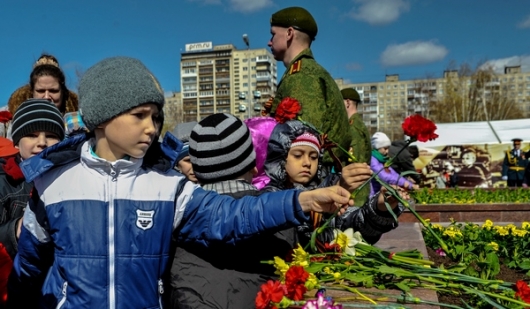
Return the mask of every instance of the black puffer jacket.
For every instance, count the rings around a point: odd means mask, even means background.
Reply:
[[[18,250],[16,235],[16,229],[17,221],[23,217],[24,210],[28,202],[33,185],[32,183],[27,183],[19,167],[20,157],[18,156],[0,160],[0,242],[5,246],[7,251],[13,260]]]
[[[187,309],[204,308],[218,309],[225,308],[254,308],[256,297],[261,285],[267,281],[277,277],[274,273],[275,269],[272,265],[260,263],[263,261],[273,260],[276,255],[284,260],[292,248],[292,243],[284,239],[284,232],[288,234],[294,229],[290,229],[277,233],[266,233],[251,238],[234,246],[223,244],[213,245],[207,248],[190,244],[177,244],[175,255],[171,268],[170,283],[171,287],[169,308]],[[222,194],[229,195],[237,199],[247,196],[255,196],[261,193],[255,189]]]
[[[383,234],[390,231],[398,226],[398,222],[395,221],[390,213],[378,210],[377,205],[379,194],[378,192],[368,200],[363,207],[351,207],[341,216],[336,218],[328,225],[328,229],[318,236],[319,240],[326,243],[334,239],[333,229],[339,229],[343,231],[349,228],[359,231],[365,240],[372,244],[377,242]],[[302,134],[308,132],[317,136],[319,135],[296,119],[282,124],[278,124],[274,129],[270,137],[268,146],[267,157],[264,165],[266,174],[270,178],[270,182],[262,191],[277,191],[287,189],[285,164],[292,141]],[[299,184],[295,184],[295,188],[303,190],[310,190],[315,188],[331,186],[338,183],[341,174],[330,173],[325,179],[321,179],[321,171],[322,167],[320,163],[317,174],[308,185],[303,186]],[[295,241],[304,246],[309,242],[314,227],[309,224],[305,224],[298,227]],[[394,209],[394,213],[398,216],[401,214],[404,208],[400,205]],[[320,225],[327,220],[327,216],[325,214],[317,224]]]

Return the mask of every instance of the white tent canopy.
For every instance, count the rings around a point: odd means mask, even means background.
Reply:
[[[506,120],[475,122],[451,123],[436,124],[437,128],[436,132],[439,136],[436,140],[423,143],[423,142],[412,143],[420,147],[432,147],[450,145],[490,144],[511,143],[512,138],[519,138],[526,142],[530,142],[530,119],[517,119],[513,120]]]

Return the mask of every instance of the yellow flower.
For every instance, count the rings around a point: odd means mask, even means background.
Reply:
[[[444,231],[443,234],[445,236],[449,236],[447,237],[454,238],[456,235],[457,234],[453,231],[449,229],[448,229]]]
[[[283,278],[288,270],[289,269],[289,265],[282,259],[276,256],[274,258],[274,266],[276,269],[275,274],[279,275]]]
[[[453,238],[457,236],[463,236],[463,235],[460,229],[453,226],[449,226],[443,233],[443,235],[447,236],[451,238]]]
[[[508,224],[507,226],[506,224],[506,229],[510,230],[511,231],[515,230],[516,229],[518,228],[516,226],[512,224]]]
[[[523,222],[522,223],[522,229],[526,229],[525,230],[530,228],[530,223],[525,221]]]
[[[293,250],[293,265],[301,266],[305,267],[309,265],[308,260],[308,255],[304,250],[300,244],[299,243],[297,248]]]
[[[491,242],[488,244],[494,251],[498,251],[499,247],[499,245],[495,242]]]
[[[444,227],[442,225],[438,224],[433,224],[432,227],[441,231],[445,230],[444,229]]]
[[[341,273],[337,272],[336,271],[333,275],[334,279],[337,280],[341,278]]]
[[[484,224],[482,226],[483,229],[490,230],[493,226],[493,222],[490,220],[486,220]]]
[[[352,255],[350,256],[355,256],[355,245],[358,243],[365,243],[362,241],[362,237],[359,232],[354,232],[352,228],[348,228],[343,232],[337,229],[334,230],[334,240],[329,244],[338,244],[345,254]]]
[[[523,237],[529,232],[525,230],[514,229],[513,231],[512,229],[512,234],[515,236],[519,237]]]
[[[306,282],[305,281],[305,285],[309,291],[319,286],[318,281],[318,280],[314,274],[312,273],[310,273],[308,278]]]
[[[501,226],[495,226],[495,229],[497,233],[498,234],[502,236],[506,236],[509,235],[509,230]]]
[[[328,274],[332,274],[333,273],[329,267],[324,267],[323,269],[324,273]]]

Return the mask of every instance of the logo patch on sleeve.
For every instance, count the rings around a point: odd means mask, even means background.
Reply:
[[[136,210],[137,215],[136,226],[141,229],[145,230],[150,229],[153,225],[153,219],[155,211],[153,210],[149,211],[141,210]]]

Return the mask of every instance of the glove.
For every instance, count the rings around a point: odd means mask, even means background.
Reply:
[[[502,176],[502,180],[507,180],[508,179],[507,176]]]

